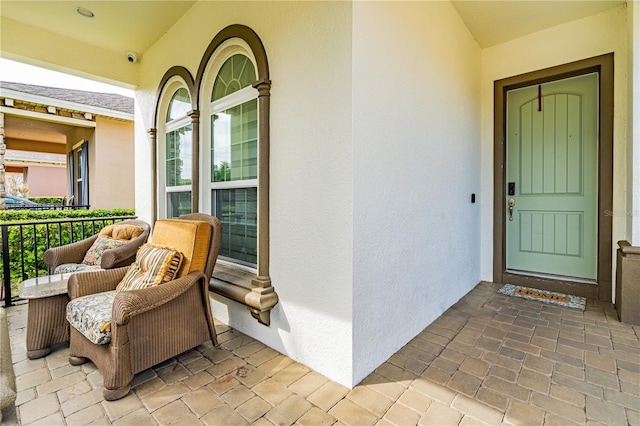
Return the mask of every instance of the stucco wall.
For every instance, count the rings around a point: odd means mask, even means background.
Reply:
[[[476,285],[480,278],[478,257],[480,238],[479,203],[471,204],[471,193],[480,194],[480,49],[451,4],[447,2],[355,2],[353,16],[353,87],[354,258],[353,289],[354,364],[353,383],[357,383]]]
[[[614,248],[613,253],[615,257],[615,242],[621,239],[627,238],[627,219],[625,214],[627,207],[627,118],[628,88],[626,79],[627,63],[627,18],[626,5],[605,12],[525,36],[502,44],[482,50],[482,248],[482,279],[491,281],[493,277],[493,130],[493,87],[496,80],[613,52],[615,56],[614,71],[614,152],[613,236]],[[615,258],[612,265],[615,269]]]
[[[147,221],[151,216],[151,159],[149,141],[146,131],[151,127],[156,91],[162,75],[172,66],[183,65],[195,76],[202,55],[215,35],[229,24],[243,24],[253,29],[263,42],[268,58],[272,82],[271,98],[270,203],[270,273],[280,301],[272,312],[270,328],[258,324],[245,308],[215,296],[212,304],[215,317],[342,384],[351,385],[352,354],[351,307],[352,208],[351,139],[351,4],[344,2],[199,2],[172,29],[141,58],[141,83],[136,92],[136,158],[149,160],[136,163],[136,209],[139,216]]]
[[[133,122],[109,119],[102,117],[96,117],[96,125],[93,142],[90,146],[90,205],[96,209],[134,208],[135,202],[134,171],[135,167],[134,154],[134,126]]]
[[[30,197],[41,196],[57,196],[61,197],[66,196],[67,192],[66,167],[62,166],[46,166],[28,165],[27,181]]]
[[[629,183],[627,206],[628,227],[627,231],[628,239],[633,246],[640,246],[640,5],[638,1],[629,0],[627,4],[628,24],[628,92],[630,98],[629,102],[628,153],[628,173],[627,178]]]

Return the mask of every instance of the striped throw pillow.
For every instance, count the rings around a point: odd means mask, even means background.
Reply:
[[[182,253],[168,247],[146,243],[138,250],[135,261],[130,267],[125,275],[116,288],[117,291],[123,291],[140,289],[157,285],[170,281],[176,277],[180,269],[182,263],[183,257]]]

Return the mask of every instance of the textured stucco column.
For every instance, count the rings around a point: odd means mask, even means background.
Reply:
[[[640,326],[640,247],[631,246],[628,241],[618,241],[619,247],[617,251],[616,292],[615,305],[620,321],[629,324]]]
[[[6,194],[5,179],[5,158],[6,146],[4,136],[5,132],[4,123],[4,113],[0,112],[0,209],[3,210],[5,209],[5,198]]]
[[[630,98],[628,104],[629,111],[628,130],[628,149],[627,153],[628,159],[628,175],[627,226],[631,244],[635,246],[640,246],[640,3],[636,1],[627,1],[628,23],[629,27],[628,32],[629,36],[628,43],[628,91]]]

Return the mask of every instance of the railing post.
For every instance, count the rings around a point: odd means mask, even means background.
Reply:
[[[9,234],[8,225],[0,225],[1,230],[2,250],[3,272],[4,298],[4,307],[8,307],[12,306],[11,281],[11,276],[9,254]]]

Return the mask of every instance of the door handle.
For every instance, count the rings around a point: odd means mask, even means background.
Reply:
[[[513,221],[513,208],[515,205],[515,199],[511,198],[508,200],[509,212],[509,221]]]

